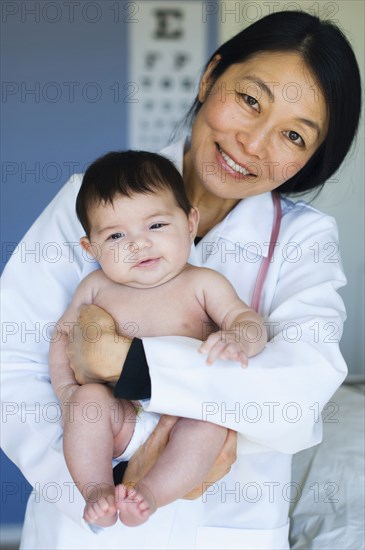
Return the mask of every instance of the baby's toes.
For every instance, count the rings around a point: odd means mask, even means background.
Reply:
[[[138,507],[142,515],[144,515],[149,512],[151,507],[146,499],[142,498],[140,501],[139,500]]]
[[[118,503],[122,502],[126,499],[127,495],[127,491],[126,487],[122,484],[115,486],[115,497],[116,503]]]
[[[109,503],[105,497],[101,497],[98,501],[94,503],[94,509],[96,513],[100,516],[100,515],[104,515],[108,511],[110,507]]]
[[[84,513],[84,520],[88,523],[92,523],[96,521],[98,517],[98,515],[95,511],[92,504],[89,503],[85,508]]]

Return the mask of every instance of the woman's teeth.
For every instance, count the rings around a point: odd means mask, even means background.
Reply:
[[[236,163],[219,147],[219,151],[227,164],[227,165],[235,171],[242,174],[243,175],[249,175],[250,173],[244,168],[238,164]]]

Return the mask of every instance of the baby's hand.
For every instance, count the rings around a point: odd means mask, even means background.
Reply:
[[[206,363],[210,365],[218,358],[235,361],[239,361],[244,368],[248,366],[248,359],[243,342],[239,341],[237,335],[230,331],[217,331],[219,332],[212,333],[200,347],[198,351],[208,355]]]

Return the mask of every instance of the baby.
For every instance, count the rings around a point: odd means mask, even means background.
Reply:
[[[247,366],[247,358],[260,352],[267,342],[266,332],[262,319],[239,299],[231,284],[220,274],[212,270],[193,266],[187,263],[197,230],[199,218],[198,210],[190,205],[181,175],[169,160],[154,153],[129,151],[110,153],[94,162],[86,171],[77,200],[77,213],[86,233],[80,241],[82,247],[99,262],[100,268],[89,275],[80,283],[70,304],[58,324],[62,334],[50,346],[50,368],[52,384],[62,407],[64,426],[64,455],[71,474],[85,500],[84,519],[103,527],[114,524],[118,516],[125,525],[134,526],[145,522],[156,509],[182,497],[204,480],[214,463],[225,441],[227,432],[225,428],[203,421],[179,418],[173,429],[166,448],[157,461],[135,487],[113,484],[112,460],[127,461],[155,428],[160,416],[142,410],[141,403],[115,399],[112,388],[118,381],[100,366],[100,372],[88,374],[86,385],[78,385],[66,355],[67,343],[77,322],[79,307],[84,304],[95,304],[107,310],[115,320],[120,336],[144,336],[179,335],[204,340],[209,326],[211,333],[200,348],[210,365],[219,357]],[[97,327],[90,327],[90,338],[97,337]]]

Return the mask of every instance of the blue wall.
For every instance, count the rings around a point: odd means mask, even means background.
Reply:
[[[2,134],[2,194],[1,217],[3,243],[18,242],[33,221],[72,173],[82,171],[85,165],[107,150],[127,147],[127,93],[122,87],[128,82],[126,50],[128,27],[131,23],[125,22],[126,12],[121,9],[119,14],[110,8],[123,2],[75,2],[73,15],[63,2],[2,2],[2,5]],[[2,263],[6,262],[9,245],[2,248]],[[19,10],[12,15],[9,8]]]

